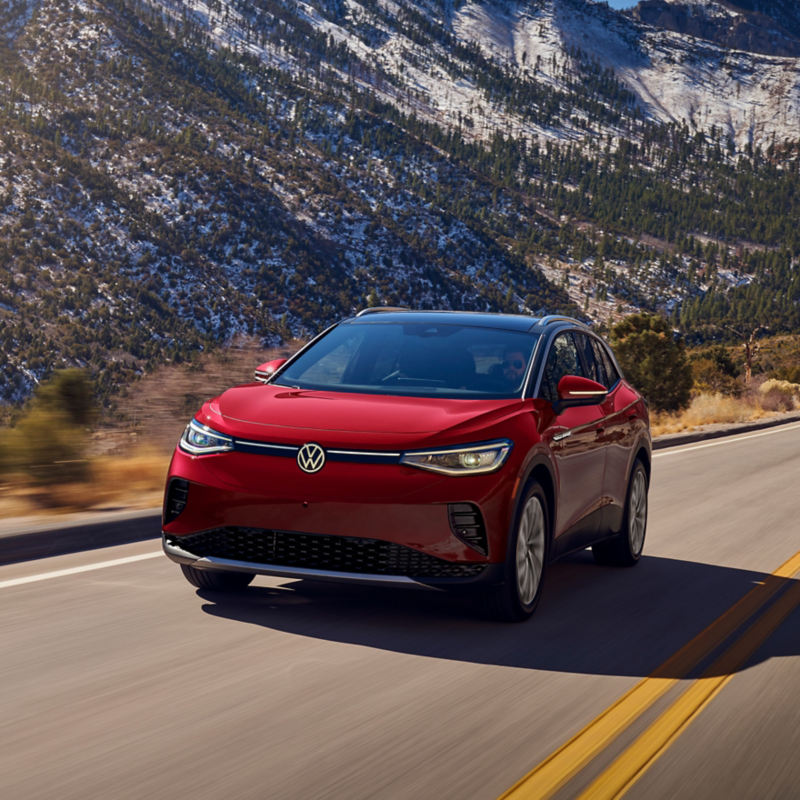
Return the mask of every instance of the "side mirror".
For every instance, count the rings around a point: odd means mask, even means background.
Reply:
[[[278,370],[281,367],[286,363],[287,359],[277,359],[265,363],[256,368],[255,373],[255,380],[262,383],[267,383]]]
[[[559,416],[566,408],[601,404],[608,396],[608,389],[601,384],[589,379],[573,375],[566,375],[560,379],[557,388],[558,402],[554,404],[554,410]]]

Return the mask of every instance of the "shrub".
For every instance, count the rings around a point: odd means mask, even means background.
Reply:
[[[800,396],[800,384],[790,382],[785,380],[775,379],[770,379],[761,384],[759,388],[760,393],[765,394],[777,391],[787,396],[791,397]]]
[[[719,394],[737,397],[741,396],[744,386],[738,379],[739,370],[725,347],[720,345],[716,345],[693,353],[688,357],[691,365],[695,391],[702,393]]]
[[[7,473],[20,473],[26,475],[32,483],[41,486],[79,481],[85,479],[88,463],[85,456],[88,441],[87,427],[94,415],[91,384],[81,370],[72,369],[57,372],[49,381],[38,388],[33,398],[14,427],[0,432],[0,471]]]
[[[776,378],[796,384],[800,384],[800,366],[792,366],[788,367],[783,367],[773,374]]]
[[[797,405],[797,400],[800,396],[800,384],[792,383],[785,380],[771,379],[764,382],[759,388],[759,405],[766,411],[786,411],[793,410]]]
[[[720,371],[714,360],[707,358],[692,358],[690,362],[692,372],[694,389],[699,392],[718,394],[737,397],[741,395],[743,388],[742,384],[735,378]]]
[[[74,426],[87,426],[92,422],[95,411],[93,399],[93,387],[85,372],[79,369],[66,369],[55,372],[49,381],[37,388],[35,395],[34,403],[49,411],[63,412]]]
[[[629,382],[642,392],[656,411],[672,412],[681,410],[689,404],[693,382],[692,370],[686,358],[684,341],[675,339],[668,321],[658,316],[645,314],[633,314],[611,328],[609,341]]]
[[[33,484],[42,486],[52,484],[80,481],[85,477],[87,466],[85,456],[87,437],[85,431],[73,424],[68,414],[39,406],[31,409],[14,428],[4,431],[0,446],[3,456],[1,460],[6,471],[26,474]]]
[[[761,394],[760,401],[761,408],[765,411],[781,412],[793,410],[795,407],[794,395],[786,394],[778,388],[774,388]]]

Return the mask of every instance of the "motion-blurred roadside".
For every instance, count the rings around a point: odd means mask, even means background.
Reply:
[[[31,401],[11,415],[7,425],[0,429],[0,518],[51,515],[89,509],[148,508],[160,505],[169,459],[183,428],[205,399],[216,395],[233,385],[252,381],[254,368],[265,361],[290,355],[300,344],[292,343],[284,348],[264,349],[256,340],[243,338],[209,354],[199,354],[191,363],[163,366],[146,375],[112,401],[108,408],[97,408],[89,373],[79,369],[60,369],[38,387]]]
[[[190,363],[164,365],[145,375],[102,408],[96,407],[92,383],[86,371],[71,368],[54,372],[23,408],[15,410],[0,429],[0,518],[45,516],[83,510],[139,509],[159,507],[171,453],[185,426],[204,401],[232,386],[252,381],[254,368],[268,360],[285,357],[296,351],[303,343],[294,341],[281,348],[266,349],[255,339],[243,337],[212,352],[198,354]],[[792,380],[769,378],[762,372],[746,385],[739,374],[741,366],[730,361],[723,347],[693,351],[685,406],[676,411],[658,411],[657,394],[650,398],[653,436],[694,431],[707,425],[749,422],[800,408],[800,366],[786,373]],[[627,374],[636,370],[624,361],[624,350],[617,353]]]

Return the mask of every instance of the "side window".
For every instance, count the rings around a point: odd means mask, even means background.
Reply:
[[[539,395],[550,402],[558,401],[557,386],[561,378],[566,375],[576,375],[585,377],[580,361],[578,351],[571,333],[566,333],[558,336],[551,345],[546,362]]]
[[[586,369],[586,377],[605,386],[605,371],[602,367],[602,361],[598,364],[593,347],[593,340],[589,336],[579,333],[575,333],[574,336],[579,350],[583,359],[583,363]]]
[[[604,346],[599,341],[591,340],[594,347],[598,362],[602,362],[606,376],[605,381],[601,381],[609,390],[613,387],[619,379],[618,373],[614,365],[613,361],[608,354]]]

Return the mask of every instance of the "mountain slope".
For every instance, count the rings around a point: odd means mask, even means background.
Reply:
[[[123,3],[41,3],[33,14],[21,13],[9,23],[2,78],[7,97],[0,115],[5,151],[0,178],[1,268],[0,327],[5,400],[24,398],[34,382],[60,363],[92,365],[105,389],[125,382],[155,360],[187,357],[195,349],[252,331],[272,342],[291,334],[306,335],[370,302],[484,309],[535,307],[569,308],[567,298],[499,242],[499,233],[468,207],[455,216],[445,206],[439,184],[469,186],[468,194],[490,207],[494,185],[483,176],[444,158],[415,123],[408,132],[333,95],[310,106],[307,90],[269,67],[259,79],[270,81],[269,99],[256,95],[233,54],[206,52],[172,37],[160,19]]]
[[[659,310],[700,337],[752,320],[790,330],[798,325],[800,235],[793,220],[800,211],[794,60],[752,55],[649,26],[588,0],[534,0],[528,3],[456,3],[434,0],[396,4],[388,0],[240,1],[45,0],[4,6],[0,59],[0,139],[4,144],[0,180],[0,393],[6,402],[20,402],[57,365],[90,366],[105,398],[160,361],[181,360],[243,332],[269,342],[309,335],[366,304],[584,314],[599,323],[635,309]]]

